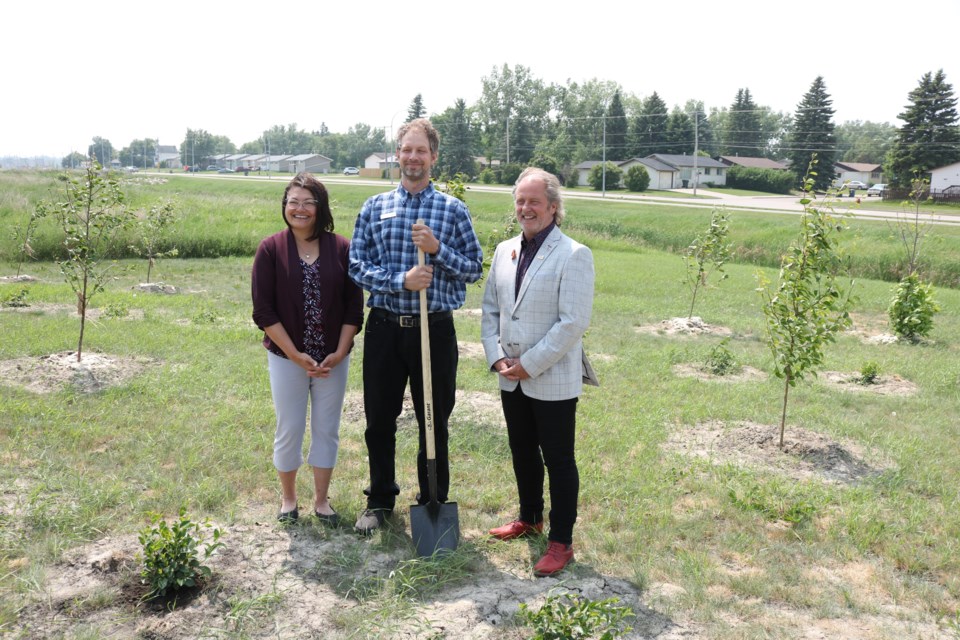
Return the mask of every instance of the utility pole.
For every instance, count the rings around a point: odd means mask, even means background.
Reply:
[[[693,169],[694,173],[693,178],[693,195],[696,196],[699,175],[698,171],[698,109],[699,108],[695,107],[694,114],[694,124],[695,140],[693,164]]]
[[[602,123],[603,128],[602,143],[602,197],[605,198],[606,177],[605,179],[606,171],[606,162],[605,158],[606,150],[606,110],[605,110]]]

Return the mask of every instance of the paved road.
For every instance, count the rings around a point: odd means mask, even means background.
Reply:
[[[697,189],[697,195],[704,198],[693,199],[693,189],[675,189],[676,197],[664,197],[615,191],[604,194],[590,191],[564,191],[564,198],[570,200],[595,200],[600,199],[613,202],[632,202],[655,203],[662,206],[689,207],[712,209],[721,205],[727,209],[780,214],[799,215],[803,210],[798,197],[773,195],[765,196],[745,196],[701,189]],[[894,221],[902,214],[895,211],[869,209],[874,200],[862,196],[860,205],[855,205],[855,199],[847,197],[836,199],[833,206],[838,213],[850,213],[860,219]],[[193,174],[156,172],[160,175],[240,180],[266,180],[287,182],[289,174],[243,176],[239,174]],[[394,183],[379,180],[340,176],[335,173],[320,176],[325,183],[379,186],[389,189]],[[928,212],[919,213],[919,221],[948,226],[960,226],[960,215],[945,215]],[[512,190],[510,186],[470,184],[468,191],[508,193]]]

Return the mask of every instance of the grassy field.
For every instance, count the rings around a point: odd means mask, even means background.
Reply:
[[[942,309],[928,344],[866,344],[858,333],[844,334],[828,349],[826,371],[857,372],[867,361],[918,386],[915,396],[895,397],[838,390],[814,378],[793,391],[787,425],[855,444],[887,462],[880,472],[851,485],[792,479],[777,472],[683,456],[665,446],[672,437],[708,423],[778,422],[781,381],[727,383],[675,376],[673,365],[703,362],[718,336],[675,338],[636,329],[685,313],[688,302],[679,250],[709,222],[709,211],[576,201],[568,209],[568,232],[593,248],[598,274],[593,321],[585,342],[603,386],[585,391],[579,406],[578,451],[582,485],[573,577],[596,574],[627,580],[643,592],[645,603],[676,623],[698,628],[704,638],[801,638],[809,621],[847,620],[871,633],[825,637],[901,638],[933,628],[955,636],[960,600],[960,363],[960,290],[937,288]],[[150,359],[142,374],[125,384],[90,395],[69,390],[37,395],[8,385],[0,389],[0,633],[31,637],[18,626],[18,612],[39,599],[63,555],[81,543],[134,533],[152,511],[173,515],[180,506],[230,527],[271,520],[278,503],[277,481],[270,460],[274,420],[260,334],[250,321],[249,270],[256,241],[281,227],[279,202],[284,181],[256,182],[192,178],[128,185],[133,205],[174,196],[185,215],[172,240],[185,257],[160,261],[153,277],[181,289],[177,296],[150,295],[130,289],[145,275],[145,261],[132,259],[91,306],[128,308],[129,318],[101,318],[87,326],[86,351]],[[459,415],[451,434],[453,488],[474,573],[489,563],[527,566],[515,549],[479,544],[482,531],[514,515],[515,495],[505,434],[495,410]],[[775,279],[771,265],[799,227],[794,217],[734,213],[731,229],[741,263],[727,266],[730,278],[699,301],[695,314],[733,331],[727,346],[742,364],[771,371],[755,277],[758,270]],[[78,329],[71,293],[52,262],[56,235],[48,228],[36,244],[44,259],[26,265],[36,284],[0,284],[0,298],[26,285],[30,309],[0,311],[0,361],[73,350]],[[334,506],[351,520],[362,506],[366,464],[361,421],[355,412],[345,419],[332,492]],[[853,221],[844,242],[853,269],[890,278],[900,253],[885,224]],[[0,175],[0,225],[6,227],[52,188],[50,177]],[[859,330],[884,330],[891,283],[858,276],[855,315]],[[467,197],[482,239],[501,227],[510,209],[507,195],[471,193]],[[930,273],[956,283],[957,230],[937,228],[927,254]],[[480,357],[461,357],[458,385],[469,397],[488,399],[496,408],[496,384]],[[363,199],[383,188],[331,185],[338,231],[348,235]],[[415,431],[401,430],[398,458],[403,504],[413,499]],[[457,318],[459,340],[474,347],[479,340],[479,316],[467,313]],[[408,540],[385,535],[373,543],[383,552],[412,557]],[[359,397],[362,340],[350,369],[349,398]],[[370,615],[401,606],[379,596],[364,601]],[[13,272],[10,240],[3,238],[0,275]],[[466,308],[479,309],[482,287],[469,286]],[[349,539],[348,549],[362,549],[370,542]],[[303,474],[300,494],[309,497],[308,474]],[[243,633],[202,635],[196,637],[249,637]],[[356,589],[344,592],[348,601],[362,599]],[[451,583],[470,584],[469,572]],[[258,624],[271,626],[269,611]]]

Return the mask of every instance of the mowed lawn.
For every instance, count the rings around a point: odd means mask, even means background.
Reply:
[[[960,292],[937,286],[936,297],[942,307],[929,340],[918,345],[869,343],[865,338],[888,330],[885,312],[895,283],[888,281],[901,251],[886,224],[853,221],[844,241],[854,267],[877,275],[855,278],[855,327],[828,347],[824,370],[855,373],[868,363],[917,386],[914,395],[892,396],[836,388],[813,376],[792,389],[786,427],[818,433],[865,453],[878,471],[850,484],[795,478],[769,469],[681,454],[666,444],[678,435],[710,425],[777,424],[783,390],[780,379],[728,382],[678,376],[674,365],[703,363],[721,336],[672,336],[640,329],[686,313],[689,303],[680,251],[709,222],[709,212],[642,205],[570,202],[567,232],[593,249],[597,273],[593,320],[585,342],[602,386],[585,390],[579,402],[577,451],[581,474],[580,516],[575,533],[577,571],[630,580],[655,610],[703,630],[703,638],[803,637],[801,629],[782,626],[772,609],[799,611],[812,620],[848,618],[876,631],[867,637],[898,637],[876,617],[956,630],[960,585]],[[183,217],[171,239],[185,257],[160,260],[152,277],[180,290],[173,296],[133,290],[146,274],[146,261],[126,256],[92,308],[128,310],[126,317],[100,316],[86,325],[85,351],[144,361],[143,371],[127,382],[92,394],[63,389],[38,395],[8,383],[0,386],[0,633],[16,629],[18,610],[41,595],[50,572],[69,549],[90,541],[137,532],[152,511],[173,516],[181,505],[198,518],[210,517],[225,526],[272,520],[280,497],[271,459],[273,412],[260,333],[250,319],[249,271],[257,240],[282,227],[279,201],[284,182],[176,178],[163,183],[135,182],[127,187],[135,207],[165,196],[178,201]],[[459,412],[451,428],[453,488],[466,543],[482,558],[508,552],[480,544],[483,531],[515,515],[516,500],[506,436],[497,409],[496,381],[478,355],[482,283],[468,287],[467,310],[456,318],[462,353],[457,385],[475,409]],[[725,267],[730,278],[700,295],[694,315],[731,332],[725,344],[740,364],[771,373],[756,273],[777,279],[769,257],[789,244],[800,220],[730,212],[740,262]],[[48,225],[37,235],[38,260],[25,264],[35,283],[0,283],[0,301],[26,288],[26,308],[0,310],[0,362],[75,350],[79,325],[72,293],[54,263],[57,233]],[[333,505],[351,522],[362,507],[367,468],[360,413],[362,339],[353,354],[340,457],[332,486]],[[9,227],[52,190],[53,180],[30,177],[0,179],[0,223]],[[510,219],[509,195],[467,193],[478,231],[487,251]],[[387,188],[331,185],[338,232],[348,235],[364,197]],[[947,282],[956,271],[957,232],[933,228],[927,268]],[[404,428],[398,446],[402,509],[414,499],[415,430]],[[17,270],[10,240],[4,239],[0,276]],[[388,540],[388,551],[414,556],[406,540]],[[309,499],[309,473],[301,474],[301,508]]]

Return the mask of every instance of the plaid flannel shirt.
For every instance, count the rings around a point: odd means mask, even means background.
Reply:
[[[381,308],[398,315],[413,315],[419,313],[419,292],[406,290],[403,286],[405,272],[418,264],[417,249],[412,240],[412,225],[421,217],[440,243],[438,254],[426,256],[426,262],[434,267],[433,281],[427,292],[429,313],[459,309],[465,301],[466,284],[476,282],[482,276],[482,251],[467,208],[460,200],[437,191],[431,182],[428,188],[413,196],[401,185],[396,190],[372,196],[364,204],[357,219],[349,252],[349,276],[362,288],[370,292],[368,307]]]

